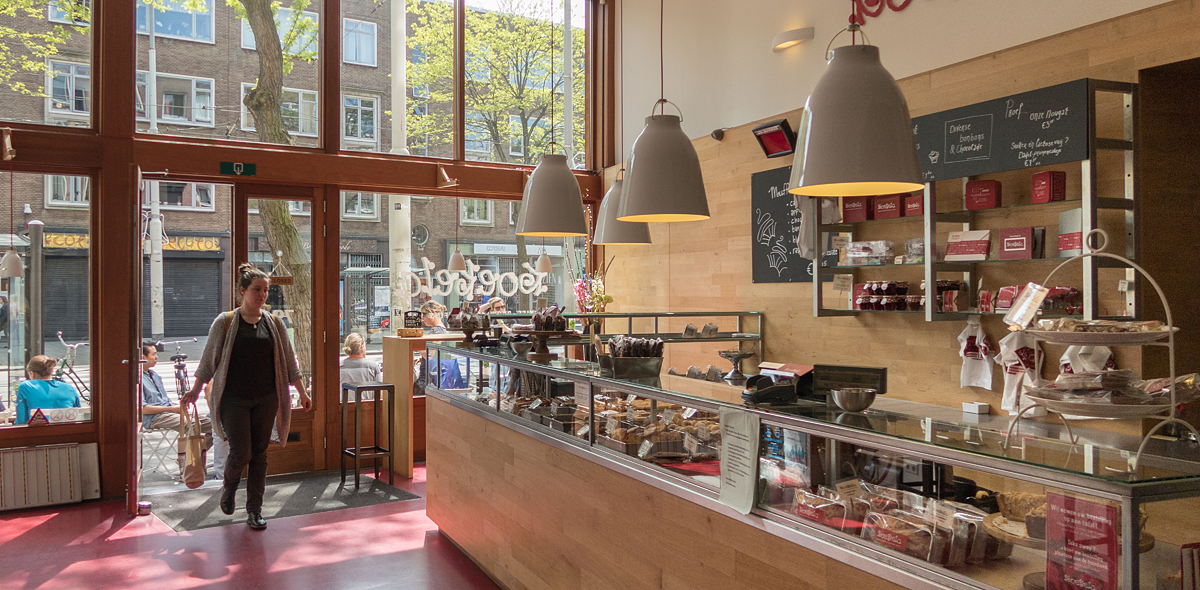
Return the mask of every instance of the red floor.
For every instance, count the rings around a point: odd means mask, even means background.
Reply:
[[[425,470],[422,464],[411,481],[397,480],[397,486],[423,497],[418,500],[271,520],[267,530],[260,532],[238,525],[178,533],[153,516],[130,518],[124,514],[124,502],[112,501],[0,514],[0,589],[83,589],[164,590],[181,588],[292,589],[453,589],[498,588],[480,569],[438,532],[425,513]]]

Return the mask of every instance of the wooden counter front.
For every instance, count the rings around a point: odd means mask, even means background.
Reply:
[[[776,588],[892,590],[902,587],[686,500],[429,396],[427,400],[428,426],[427,515],[502,587],[565,590],[602,588],[641,589],[718,589],[723,590]]]

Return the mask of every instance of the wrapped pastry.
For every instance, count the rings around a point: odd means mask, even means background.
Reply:
[[[955,502],[947,502],[954,510],[954,519],[962,524],[965,528],[967,536],[966,547],[966,562],[970,564],[978,564],[988,560],[996,560],[1006,558],[1011,555],[1013,548],[1012,544],[991,535],[982,524],[988,513],[969,505]]]
[[[949,535],[935,527],[924,523],[921,517],[900,511],[893,511],[887,514],[873,512],[868,514],[861,533],[861,538],[936,565],[944,565],[946,558]]]
[[[836,498],[832,498],[825,495],[815,494],[802,490],[798,490],[792,510],[794,514],[812,522],[838,530],[844,530],[848,521],[847,516],[850,511],[847,503]]]

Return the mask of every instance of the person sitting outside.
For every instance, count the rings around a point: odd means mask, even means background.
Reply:
[[[82,408],[82,401],[74,386],[66,382],[54,380],[53,376],[57,363],[56,359],[43,355],[36,355],[28,363],[26,367],[27,380],[20,383],[17,394],[15,423],[19,425],[28,423],[31,415],[35,409]]]
[[[144,430],[171,430],[178,431],[181,423],[181,407],[174,404],[166,392],[162,378],[153,370],[158,361],[156,344],[144,342],[141,347],[143,363],[140,363],[142,391],[142,425]],[[200,417],[201,432],[207,434],[212,432],[211,419],[206,415]],[[181,436],[178,460],[181,467],[185,458],[184,442]]]
[[[378,363],[372,362],[365,359],[365,346],[362,334],[352,333],[346,337],[343,350],[348,357],[340,363],[340,378],[342,383],[381,382],[381,369]]]
[[[490,314],[504,314],[508,313],[506,304],[504,298],[496,296],[491,298],[479,307],[479,313]],[[501,328],[503,333],[507,333],[511,332],[511,320],[506,320],[494,319],[492,322],[492,328]]]
[[[425,333],[430,334],[445,334],[449,331],[442,322],[442,316],[446,310],[445,306],[435,301],[430,300],[422,304],[420,310]]]

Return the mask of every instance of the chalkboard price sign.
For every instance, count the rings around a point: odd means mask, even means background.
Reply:
[[[753,283],[812,282],[813,261],[800,257],[797,242],[803,220],[801,213],[795,206],[794,195],[788,193],[790,174],[790,166],[752,174],[751,202]]]
[[[1075,81],[937,113],[913,119],[913,128],[925,182],[1079,161],[1088,158],[1088,79]]]

